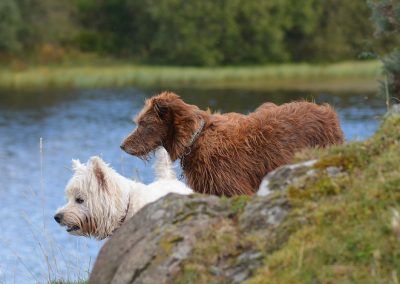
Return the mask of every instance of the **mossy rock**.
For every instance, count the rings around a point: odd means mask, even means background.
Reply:
[[[183,196],[172,194],[146,207],[133,217],[113,235],[102,248],[90,277],[90,283],[164,283],[168,282],[185,283],[195,282],[238,283],[252,276],[252,272],[263,264],[263,248],[268,238],[264,236],[251,235],[252,230],[257,231],[263,228],[273,230],[284,218],[287,208],[283,200],[253,199],[246,197],[239,197],[231,199],[197,195]]]

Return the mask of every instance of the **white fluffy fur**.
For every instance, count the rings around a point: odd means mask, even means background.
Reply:
[[[68,200],[67,204],[61,208],[57,210],[56,215],[61,216],[60,224],[66,227],[68,232],[74,235],[94,237],[98,239],[103,239],[109,236],[121,225],[121,220],[125,221],[131,217],[143,207],[148,204],[155,201],[169,193],[187,194],[191,194],[192,190],[183,183],[177,180],[168,154],[164,148],[159,148],[156,152],[156,159],[155,170],[156,180],[152,183],[147,185],[123,177],[114,170],[100,158],[96,156],[90,158],[86,165],[81,163],[77,160],[72,161],[74,174],[68,183],[66,189],[66,193]],[[78,203],[79,199],[83,199],[83,203]]]

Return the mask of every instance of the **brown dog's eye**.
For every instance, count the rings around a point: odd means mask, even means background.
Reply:
[[[78,204],[82,204],[84,201],[84,200],[80,198],[76,198],[75,200]]]

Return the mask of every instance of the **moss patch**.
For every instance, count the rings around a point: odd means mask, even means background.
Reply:
[[[233,214],[238,214],[242,213],[244,209],[247,204],[251,199],[249,196],[236,196],[230,199],[230,208]]]
[[[230,258],[238,254],[239,241],[237,229],[229,222],[222,218],[221,220],[205,231],[197,238],[196,245],[190,257],[182,264],[182,272],[176,281],[178,283],[208,283],[212,281],[222,280],[216,272],[212,268],[222,261],[226,262]]]

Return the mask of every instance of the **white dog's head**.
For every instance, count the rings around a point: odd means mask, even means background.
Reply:
[[[127,212],[128,197],[120,190],[119,185],[120,180],[119,175],[100,158],[95,156],[89,159],[86,165],[81,163],[77,160],[72,160],[72,168],[74,173],[67,185],[66,189],[66,193],[68,201],[62,208],[58,209],[54,218],[59,224],[66,227],[67,232],[73,235],[81,236],[94,237],[98,239],[103,239],[112,234],[113,231],[120,226],[121,220]]]

